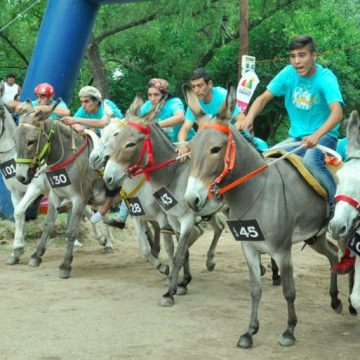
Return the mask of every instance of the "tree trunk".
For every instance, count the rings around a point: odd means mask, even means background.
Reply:
[[[104,65],[101,58],[99,48],[97,42],[92,42],[89,47],[87,51],[87,58],[89,62],[89,66],[91,74],[94,80],[95,85],[102,95],[103,99],[108,98],[109,92],[109,84]]]

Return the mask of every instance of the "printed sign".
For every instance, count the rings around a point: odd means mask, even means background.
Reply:
[[[359,256],[360,256],[360,233],[359,235],[360,230],[359,228],[351,238],[349,241],[348,245],[347,245],[349,249],[350,249]]]
[[[5,179],[8,179],[14,177],[16,174],[16,164],[15,159],[12,159],[10,160],[0,164],[0,169]]]
[[[259,83],[259,79],[254,71],[247,71],[242,77],[239,82],[238,84],[237,91],[237,104],[241,110],[241,112],[245,112],[256,88]]]
[[[236,241],[263,241],[265,240],[264,236],[256,219],[250,220],[227,220],[227,223]]]
[[[51,186],[53,188],[65,187],[66,186],[71,185],[71,182],[68,174],[65,168],[63,169],[62,169],[50,172],[46,172],[46,175]]]
[[[173,195],[166,187],[163,187],[153,194],[154,198],[158,201],[161,207],[166,211],[170,209],[175,206],[178,202],[177,201]]]
[[[145,212],[138,197],[127,198],[126,204],[128,208],[131,215],[136,216],[140,216],[145,215]]]

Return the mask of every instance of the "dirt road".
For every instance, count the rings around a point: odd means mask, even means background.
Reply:
[[[213,273],[206,272],[205,261],[211,235],[209,231],[191,249],[191,261],[193,278],[188,295],[176,298],[176,304],[170,308],[164,308],[159,305],[160,298],[166,289],[164,277],[143,260],[139,253],[132,228],[123,231],[115,230],[115,252],[106,256],[92,239],[87,227],[83,225],[83,247],[76,250],[73,265],[72,279],[62,280],[58,278],[58,267],[62,260],[63,245],[61,240],[56,239],[51,242],[39,268],[31,268],[26,265],[34,245],[34,241],[28,244],[21,264],[11,267],[4,265],[11,248],[5,241],[0,247],[0,359],[4,360],[133,359],[179,360],[188,359],[212,360],[225,359],[269,360],[276,359],[357,359],[359,352],[360,324],[359,317],[352,317],[347,310],[347,277],[341,277],[339,283],[344,309],[342,314],[338,315],[331,310],[328,292],[328,263],[308,247],[300,253],[301,244],[294,247],[295,276],[297,291],[296,309],[299,321],[295,333],[297,340],[296,345],[290,348],[284,348],[278,345],[278,337],[286,328],[286,305],[279,287],[272,286],[269,270],[263,278],[263,295],[260,307],[260,331],[254,338],[254,349],[244,350],[235,347],[239,337],[247,328],[250,311],[249,283],[247,269],[239,243],[234,241],[227,231],[219,242],[216,267]],[[263,257],[264,266],[268,266],[269,258]]]

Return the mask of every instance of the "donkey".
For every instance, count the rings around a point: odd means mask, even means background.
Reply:
[[[13,246],[13,251],[11,255],[7,260],[6,264],[10,265],[14,265],[19,263],[21,256],[24,252],[24,247],[25,241],[24,237],[25,211],[38,197],[49,193],[50,186],[44,174],[37,176],[27,185],[20,183],[15,176],[15,166],[16,153],[14,137],[16,126],[10,114],[4,105],[0,103],[0,117],[1,125],[0,134],[0,164],[6,185],[10,192],[14,208],[15,230]],[[98,226],[93,225],[94,232],[97,240],[101,245],[106,246],[106,249],[112,249],[111,241],[107,241],[101,232]],[[91,217],[90,209],[86,209],[85,214],[87,217]],[[37,266],[31,259],[28,265]],[[54,205],[57,209],[59,202],[59,198]],[[111,238],[110,233],[107,238]]]
[[[138,216],[133,216],[134,227],[138,237],[140,250],[147,261],[162,273],[168,275],[169,273],[169,266],[161,262],[151,251],[148,240],[148,229],[147,222],[150,221],[155,229],[154,238],[154,242],[159,248],[160,228],[167,224],[167,220],[166,215],[158,203],[151,195],[154,191],[149,182],[144,182],[139,186],[142,179],[138,177],[130,179],[125,179],[122,189],[132,197],[137,196],[143,209],[144,215]],[[105,167],[107,160],[112,152],[115,148],[117,139],[120,132],[127,125],[122,120],[114,119],[110,124],[103,128],[101,138],[90,154],[89,160],[90,164],[94,169],[101,170]],[[174,247],[171,234],[163,234],[165,242],[165,248],[170,260],[173,258]],[[137,189],[136,193],[133,189]]]
[[[327,205],[324,199],[316,193],[287,161],[279,162],[274,167],[266,167],[267,163],[240,133],[237,129],[229,125],[236,101],[235,92],[232,86],[228,88],[228,95],[218,114],[214,118],[210,118],[203,113],[195,95],[189,87],[184,86],[184,90],[186,101],[200,123],[200,130],[190,143],[191,151],[191,166],[189,179],[184,197],[189,205],[196,212],[205,211],[212,196],[219,201],[221,198],[213,194],[213,190],[217,191],[218,187],[231,183],[256,169],[262,168],[264,170],[250,180],[223,193],[223,197],[230,208],[230,219],[242,219],[231,228],[247,240],[241,242],[249,270],[251,287],[252,309],[248,330],[239,338],[238,347],[249,348],[253,345],[253,337],[259,330],[258,308],[262,292],[260,282],[260,253],[268,253],[276,262],[280,271],[284,296],[287,302],[288,316],[287,327],[280,339],[280,344],[284,346],[293,345],[295,341],[294,332],[297,320],[294,304],[295,298],[295,290],[291,252],[291,244],[311,239],[311,247],[328,258],[331,264],[337,261],[337,247],[328,241],[325,236],[327,221]],[[332,308],[337,312],[341,311],[342,305],[338,298],[337,279],[335,274],[331,274],[330,294]],[[227,167],[229,171],[222,171]]]
[[[92,148],[92,140],[88,138],[83,138],[71,129],[62,124],[57,120],[49,118],[50,112],[35,112],[30,101],[27,100],[23,110],[20,114],[20,124],[15,133],[15,141],[17,153],[16,178],[23,184],[29,184],[40,164],[46,163],[52,171],[47,176],[52,186],[49,195],[48,215],[45,220],[43,227],[43,233],[39,244],[30,261],[32,266],[38,266],[41,262],[41,258],[45,251],[50,232],[54,224],[57,212],[56,207],[59,198],[69,199],[73,205],[66,234],[67,244],[64,260],[60,267],[59,278],[69,278],[71,273],[71,266],[73,255],[74,242],[78,234],[79,226],[86,204],[102,204],[105,197],[105,186],[102,179],[88,164],[88,158]],[[81,149],[76,154],[72,155],[76,149]]]
[[[152,122],[158,109],[156,108],[143,118],[136,116],[141,105],[141,99],[136,97],[126,117],[127,126],[122,129],[117,136],[117,145],[106,165],[104,173],[104,181],[110,189],[122,185],[129,176],[143,172],[146,174],[160,202],[165,206],[168,220],[170,224],[178,235],[178,244],[173,261],[168,290],[162,297],[160,303],[164,306],[170,306],[174,304],[174,293],[186,293],[188,284],[191,280],[188,248],[203,232],[202,228],[196,225],[196,214],[184,203],[183,196],[187,180],[189,167],[188,161],[181,163],[175,160],[177,154],[174,146],[163,132],[158,125]],[[213,245],[214,249],[223,229],[223,224],[220,223],[215,215],[209,219],[214,231]],[[184,267],[184,278],[182,284],[176,285],[181,267]],[[216,203],[216,207],[211,209],[211,214],[217,211],[223,204]],[[151,171],[150,163],[147,159],[154,163],[156,158],[157,165],[153,165],[155,170]],[[158,107],[162,106],[161,102]]]
[[[334,215],[329,225],[329,230],[333,238],[340,240],[340,247],[344,250],[346,245],[344,240],[348,240],[351,244],[355,240],[360,238],[359,235],[360,193],[360,121],[358,111],[352,111],[347,127],[348,149],[347,147],[348,160],[337,173],[339,181],[335,198],[337,202],[335,208]],[[356,258],[355,267],[354,284],[351,292],[350,299],[351,305],[358,311],[360,311],[360,245],[359,240],[353,245],[358,249]]]

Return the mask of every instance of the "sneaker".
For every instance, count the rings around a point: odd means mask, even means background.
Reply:
[[[171,226],[169,225],[171,224],[166,224],[166,225],[160,228],[160,232],[164,234],[175,235],[175,233]]]
[[[98,223],[103,220],[103,218],[100,212],[99,211],[95,213],[91,216],[90,221],[93,225],[94,224]]]
[[[119,228],[119,229],[123,229],[125,226],[125,222],[121,220],[113,219],[108,219],[110,220],[106,220],[103,222],[107,225]]]

